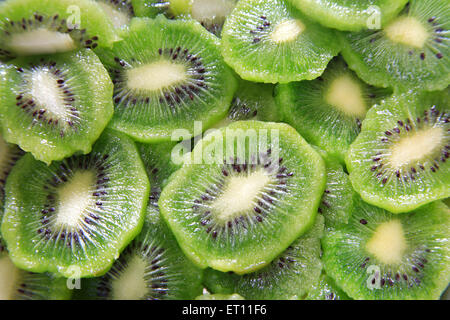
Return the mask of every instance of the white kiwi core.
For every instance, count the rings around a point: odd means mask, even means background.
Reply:
[[[366,113],[367,108],[366,103],[363,97],[362,91],[360,86],[350,75],[346,74],[337,78],[332,81],[325,96],[325,101],[339,110],[348,115],[353,116],[364,117]]]
[[[195,0],[192,4],[191,14],[194,19],[198,21],[219,21],[224,20],[227,15],[231,12],[234,7],[233,1],[227,0]]]
[[[65,52],[74,50],[77,46],[69,34],[50,30],[43,28],[39,28],[37,29],[20,33],[16,33],[12,34],[8,44],[9,49],[22,55],[52,54],[60,52]]]
[[[67,108],[65,103],[63,94],[58,86],[58,78],[47,70],[45,69],[41,69],[32,72],[31,77],[31,95],[33,99],[36,103],[54,116],[59,119],[71,118]]]
[[[442,141],[445,136],[443,128],[437,127],[430,128],[418,131],[411,135],[403,137],[391,147],[391,155],[389,158],[390,165],[395,168],[399,168],[408,164],[424,158],[434,152],[441,145]]]
[[[398,220],[391,220],[391,221],[380,224],[376,229],[373,235],[366,245],[366,250],[373,255],[379,260],[385,264],[397,264],[401,262],[404,253],[407,247],[406,238],[405,240],[404,231],[401,222]]]
[[[95,200],[93,194],[93,190],[95,186],[96,178],[95,174],[91,171],[77,171],[70,180],[58,189],[58,198],[59,200],[58,211],[56,219],[56,225],[63,226],[70,228],[76,228],[85,215],[85,210],[89,207],[95,205]]]
[[[139,90],[156,91],[164,88],[169,87],[186,80],[186,68],[182,65],[163,60],[127,70],[127,77],[128,81],[127,84],[130,89]]]
[[[145,282],[146,264],[142,258],[138,256],[135,256],[130,259],[127,266],[119,277],[113,281],[112,286],[112,296],[113,300],[138,300],[143,298],[147,294],[148,290]]]
[[[252,209],[255,205],[257,197],[272,180],[263,169],[247,175],[240,175],[231,177],[226,185],[223,193],[212,203],[211,207],[217,215],[217,219],[223,222],[227,221],[241,213]]]
[[[287,20],[277,25],[273,31],[270,36],[272,40],[276,43],[280,43],[289,42],[294,40],[305,30],[305,26],[300,20],[294,19],[290,19],[292,20]]]
[[[10,300],[14,299],[16,283],[19,281],[19,276],[20,272],[18,268],[15,266],[7,255],[0,256],[0,300]]]
[[[384,31],[389,39],[395,43],[399,43],[417,48],[423,48],[424,45],[429,36],[428,32],[421,22],[416,19],[417,18],[404,16],[396,19],[387,26]]]
[[[115,28],[121,28],[129,24],[131,20],[131,18],[126,14],[114,8],[113,6],[103,2],[99,1],[97,3],[101,6],[103,10],[110,18]]]

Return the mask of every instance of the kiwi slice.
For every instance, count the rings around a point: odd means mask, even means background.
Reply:
[[[323,258],[325,270],[348,295],[355,299],[370,299],[397,300],[416,299],[420,300],[429,299],[438,299],[450,280],[450,274],[449,270],[450,256],[448,241],[450,228],[450,210],[440,202],[434,202],[408,213],[400,214],[393,214],[383,209],[369,205],[361,200],[355,206],[350,222],[326,233],[322,241],[324,253]]]
[[[336,284],[334,280],[325,274],[322,274],[319,281],[308,293],[305,300],[351,300],[346,293],[339,288]]]
[[[375,24],[379,21],[380,25],[384,25],[397,15],[409,0],[367,0],[363,1],[353,0],[290,0],[294,5],[311,18],[319,22],[325,26],[341,30],[356,31],[375,27],[380,28]]]
[[[327,228],[337,226],[341,224],[347,224],[350,218],[353,207],[354,196],[356,196],[348,175],[340,163],[328,155],[322,158],[325,158],[327,180],[325,190],[322,197],[320,205],[318,210],[319,214],[323,215],[325,220],[325,224]]]
[[[132,0],[95,0],[98,4],[110,19],[114,27],[118,30],[122,30],[128,28],[132,18],[136,16],[135,15]]]
[[[70,51],[79,48],[109,47],[119,39],[115,32],[111,22],[106,14],[96,2],[88,0],[8,0],[0,3],[0,59],[7,59],[15,56],[49,54]]]
[[[57,277],[48,273],[31,273],[17,268],[13,263],[6,252],[0,252],[0,300],[66,300],[70,299],[71,293],[66,284],[66,279]]]
[[[238,88],[232,101],[230,109],[226,117],[214,125],[213,128],[219,128],[224,127],[235,121],[248,120],[270,121],[275,122],[279,121],[279,111],[273,95],[274,87],[272,84],[256,83],[240,79],[239,81]]]
[[[449,40],[450,18],[449,2],[440,0],[412,0],[400,15],[394,19],[381,30],[370,30],[357,33],[344,33],[342,37],[343,47],[342,53],[349,66],[366,82],[373,85],[383,87],[393,87],[402,88],[406,90],[412,87],[419,87],[426,90],[442,90],[450,84],[450,51]]]
[[[5,209],[1,231],[8,248],[11,259],[19,268],[34,272],[51,272],[70,277],[75,272],[81,277],[97,276],[105,273],[126,246],[141,230],[144,220],[145,209],[149,195],[149,183],[136,147],[130,138],[122,134],[106,130],[94,146],[92,154],[75,156],[59,162],[55,162],[48,166],[27,154],[18,161],[9,175],[6,186]]]
[[[226,293],[236,292],[247,299],[258,300],[274,300],[301,299],[308,293],[319,280],[321,274],[322,266],[320,259],[321,250],[320,243],[320,239],[323,235],[324,221],[324,217],[318,215],[313,228],[293,242],[290,246],[267,266],[258,271],[240,276],[233,273],[224,273],[211,269],[206,269],[204,284],[213,292]]]
[[[159,206],[162,214],[172,230],[185,254],[201,267],[211,267],[220,271],[233,271],[240,274],[252,272],[267,265],[313,224],[325,185],[325,167],[322,159],[293,128],[285,124],[256,121],[238,121],[207,136],[197,144],[180,169],[171,176],[161,195]]]
[[[203,287],[201,283],[203,272],[185,257],[178,245],[170,230],[160,218],[159,213],[149,210],[142,231],[137,237],[121,254],[112,267],[103,277],[86,279],[82,283],[82,291],[80,295],[83,299],[128,300],[136,300],[141,299],[150,300],[175,299],[180,300],[193,299],[202,293]]]
[[[197,297],[196,298],[195,300],[245,300],[241,295],[237,294],[211,294],[207,293]]]
[[[404,93],[397,93],[389,99],[371,109],[364,120],[361,133],[350,147],[346,160],[347,166],[354,189],[358,192],[365,201],[395,213],[410,211],[420,206],[438,199],[444,199],[450,196],[450,168],[448,159],[450,152],[449,96],[450,90],[442,92],[427,92],[411,91]]]
[[[48,56],[42,56],[24,57],[13,60],[11,64],[0,66],[0,101],[2,116],[2,127],[4,139],[10,143],[17,144],[26,152],[31,152],[36,159],[49,163],[55,160],[61,160],[72,155],[77,152],[86,153],[90,152],[92,145],[98,138],[113,115],[114,108],[112,102],[113,86],[107,72],[98,58],[91,50],[83,49],[82,50]]]
[[[337,157],[343,163],[348,148],[360,132],[361,123],[370,107],[375,103],[390,94],[389,90],[372,87],[364,83],[352,72],[341,58],[336,58],[329,65],[323,75],[312,81],[301,81],[278,85],[276,89],[276,102],[280,109],[281,118],[295,128],[309,142],[323,149],[332,156]]]
[[[124,132],[141,142],[153,142],[170,141],[173,129],[184,129],[192,133],[194,129],[194,121],[202,121],[205,130],[226,115],[236,88],[236,81],[221,57],[217,38],[210,34],[195,21],[169,20],[160,15],[156,19],[134,18],[131,24],[130,31],[123,41],[116,43],[113,49],[99,51],[100,57],[110,72],[114,85],[115,113],[110,125],[114,129]]]
[[[328,63],[340,51],[340,45],[334,30],[328,30],[306,18],[286,0],[241,0],[226,20],[222,34],[222,53],[226,62],[245,80],[269,83],[284,83],[293,81],[308,80],[316,78],[322,74]]]

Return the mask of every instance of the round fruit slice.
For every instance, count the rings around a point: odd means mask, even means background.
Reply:
[[[71,293],[67,286],[65,278],[58,278],[55,276],[48,273],[44,273],[40,274],[36,273],[31,273],[17,268],[9,258],[6,252],[2,253],[0,249],[0,301],[3,300],[67,300],[71,298]]]
[[[48,166],[27,154],[17,162],[8,178],[6,187],[5,210],[1,231],[14,264],[23,269],[34,272],[53,272],[68,277],[85,277],[101,275],[107,271],[123,249],[141,231],[149,192],[149,183],[137,150],[133,142],[123,134],[106,131],[95,145],[91,154],[70,157],[61,162],[55,162]]]
[[[345,292],[344,292],[336,285],[334,280],[328,276],[323,273],[319,281],[307,295],[306,300],[351,300]]]
[[[129,32],[124,41],[117,43],[112,50],[99,50],[99,56],[109,70],[115,86],[114,91],[115,113],[110,126],[131,136],[138,141],[145,142],[170,141],[174,129],[186,129],[192,134],[195,121],[202,121],[205,129],[211,126],[226,114],[236,89],[236,80],[221,58],[217,38],[210,34],[195,21],[170,21],[159,15],[155,20],[136,18],[132,21]]]
[[[84,50],[49,56],[20,58],[13,61],[14,65],[0,65],[0,103],[2,107],[2,125],[4,140],[19,145],[24,151],[31,152],[36,159],[49,163],[55,160],[61,160],[72,155],[77,152],[86,153],[90,152],[92,145],[98,138],[111,118],[114,110],[112,100],[113,86],[107,72],[98,58],[91,50]]]
[[[160,300],[175,299],[180,300],[193,299],[202,293],[202,271],[186,258],[177,243],[170,230],[160,218],[158,212],[149,211],[142,231],[136,239],[121,253],[120,257],[106,274],[99,278],[86,279],[82,283],[82,291],[78,298],[89,299],[120,300]]]
[[[404,93],[398,93],[381,104],[373,107],[368,113],[360,134],[350,148],[346,160],[347,166],[353,186],[365,201],[395,213],[407,212],[427,203],[450,196],[450,163],[448,159],[450,152],[449,91],[428,93],[424,92],[411,91]]]
[[[0,59],[26,55],[49,54],[71,51],[78,48],[110,47],[114,41],[118,40],[111,22],[98,4],[88,0],[8,0],[0,3]]]
[[[343,55],[351,69],[355,70],[359,77],[369,84],[382,87],[395,87],[407,89],[417,87],[427,90],[442,90],[450,84],[450,50],[449,41],[450,17],[449,2],[440,0],[412,0],[401,14],[380,30],[372,31],[364,31],[357,33],[343,33]]]
[[[399,215],[393,214],[377,207],[372,206],[360,201],[356,206],[349,224],[341,226],[328,232],[322,240],[324,253],[323,258],[325,270],[348,295],[355,299],[381,299],[385,300],[428,299],[438,299],[450,280],[449,264],[450,260],[450,250],[448,242],[450,227],[450,210],[440,202],[435,202],[411,212]]]
[[[297,300],[303,298],[318,283],[322,268],[322,264],[320,260],[321,251],[320,240],[323,234],[324,224],[324,220],[322,216],[318,216],[313,228],[296,240],[280,255],[267,266],[258,271],[240,276],[232,273],[224,273],[210,269],[205,270],[205,285],[211,290],[216,293],[223,293],[228,294],[235,292],[249,299],[256,300]]]
[[[308,80],[316,78],[322,74],[328,63],[340,51],[340,45],[334,30],[328,30],[304,17],[285,0],[241,0],[226,20],[222,34],[222,51],[225,61],[245,80],[270,83],[284,83],[293,81]]]
[[[239,121],[208,135],[195,146],[190,158],[186,158],[182,168],[172,175],[162,193],[159,202],[160,209],[186,255],[203,268],[208,266],[221,271],[233,271],[240,274],[252,272],[265,266],[281,253],[296,239],[310,228],[314,221],[325,184],[325,167],[322,158],[303,139],[292,127],[284,124],[254,121]]]
[[[360,132],[361,123],[370,107],[376,102],[387,96],[390,92],[385,89],[374,88],[364,83],[350,70],[342,59],[334,59],[322,76],[312,81],[303,81],[280,85],[276,86],[276,102],[280,109],[281,118],[295,128],[309,142],[320,147],[344,163],[344,158],[350,145]]]
[[[409,0],[364,0],[366,1],[352,0],[289,0],[298,8],[312,19],[328,27],[341,30],[356,31],[364,29],[378,29],[387,22],[396,16]]]

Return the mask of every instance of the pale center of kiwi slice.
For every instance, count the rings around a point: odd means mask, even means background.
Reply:
[[[392,167],[398,168],[421,159],[431,154],[440,147],[445,136],[443,129],[439,127],[432,127],[424,130],[416,131],[414,134],[403,137],[391,147],[391,155],[389,158],[389,162]]]
[[[364,117],[366,113],[367,108],[362,92],[360,85],[349,75],[345,74],[337,78],[332,81],[325,96],[325,101],[329,104],[335,107],[346,114],[351,116]]]
[[[127,15],[127,14],[116,9],[111,5],[109,5],[106,3],[99,1],[96,2],[101,6],[103,10],[109,17],[113,23],[114,27],[117,28],[121,28],[129,24],[131,20],[130,16]]]
[[[239,175],[230,177],[224,191],[211,205],[211,207],[217,215],[217,220],[224,222],[229,221],[239,215],[239,213],[248,211],[254,208],[256,198],[260,193],[269,183],[273,182],[270,176],[262,168],[247,175]]]
[[[76,228],[84,216],[84,211],[88,208],[95,205],[95,199],[92,194],[95,188],[96,176],[92,171],[87,170],[85,171],[76,171],[71,180],[66,183],[59,188],[58,189],[58,194],[59,204],[55,224],[61,226],[72,228]]]
[[[10,300],[14,298],[15,290],[15,286],[19,279],[19,270],[12,262],[8,256],[4,255],[3,257],[0,257],[0,300]]]
[[[8,47],[15,52],[19,52],[24,55],[51,54],[61,52],[65,52],[73,50],[77,48],[75,43],[69,34],[55,31],[51,31],[45,28],[36,29],[24,32],[12,34],[8,44]]]
[[[276,43],[280,43],[289,42],[295,40],[306,28],[304,24],[299,20],[295,19],[291,19],[280,23],[277,25],[269,37]]]
[[[398,220],[390,220],[392,221],[385,222],[379,225],[376,229],[373,235],[367,243],[366,246],[366,250],[373,255],[379,260],[385,264],[397,264],[401,262],[403,255],[407,247],[406,238],[405,240],[404,231],[401,222]]]
[[[121,273],[119,277],[112,282],[112,296],[114,300],[136,300],[141,299],[149,292],[145,279],[146,269],[147,263],[140,257],[135,254],[129,261],[125,270]]]
[[[58,85],[58,78],[46,69],[40,69],[31,73],[31,96],[38,105],[43,107],[48,112],[55,116],[58,119],[70,119],[70,114],[64,100],[64,96]]]
[[[384,31],[389,39],[394,42],[418,48],[422,48],[427,40],[429,35],[426,29],[419,20],[413,17],[404,16],[396,19],[387,26]]]
[[[194,19],[198,21],[220,21],[224,19],[232,10],[234,6],[233,1],[227,0],[194,0],[192,5],[191,14]]]
[[[177,84],[186,80],[186,69],[184,65],[162,60],[160,61],[134,68],[127,70],[127,84],[130,89],[139,90],[157,91]]]

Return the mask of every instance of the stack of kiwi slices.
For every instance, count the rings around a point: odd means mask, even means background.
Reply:
[[[450,276],[450,1],[443,0],[1,0],[0,5],[0,299],[66,300],[366,300],[448,299]]]

